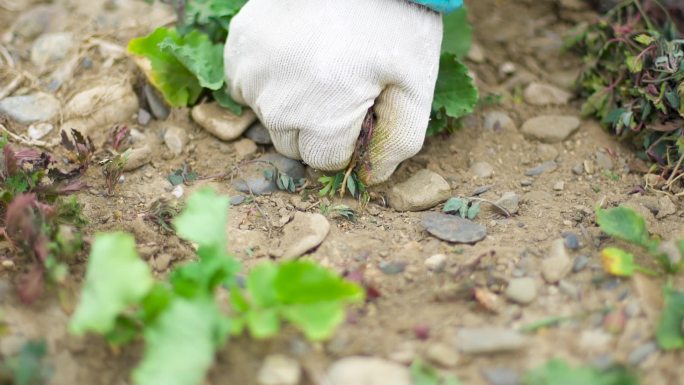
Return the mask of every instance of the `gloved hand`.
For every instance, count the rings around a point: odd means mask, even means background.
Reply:
[[[438,69],[442,30],[441,14],[405,0],[250,0],[232,20],[225,50],[225,70],[232,97],[238,102],[250,106],[270,133],[277,151],[290,158],[302,159],[315,169],[330,171],[342,170],[349,164],[367,111],[373,105],[377,119],[368,150],[371,168],[369,172],[362,166],[360,176],[368,185],[386,181],[402,161],[416,154],[422,147],[429,118]]]

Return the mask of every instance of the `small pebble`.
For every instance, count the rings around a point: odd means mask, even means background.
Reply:
[[[565,182],[563,181],[559,181],[554,184],[553,189],[556,191],[563,191],[565,186]]]
[[[508,368],[500,367],[493,368],[487,368],[482,370],[483,376],[490,385],[520,385],[520,377],[516,370]]]
[[[494,168],[489,163],[485,162],[477,162],[472,165],[469,170],[470,174],[482,179],[490,178],[494,172]]]
[[[535,280],[532,278],[526,277],[524,278],[516,278],[511,280],[505,292],[507,298],[515,302],[522,304],[528,304],[534,301],[537,295],[537,290]]]
[[[520,196],[514,192],[509,192],[504,193],[501,198],[498,199],[495,203],[508,211],[510,215],[518,213],[519,209]]]
[[[242,204],[246,199],[247,198],[243,195],[235,195],[237,196],[232,196],[230,199],[230,203],[232,206],[236,206]]]
[[[302,370],[298,361],[283,355],[276,354],[267,356],[258,372],[257,379],[257,383],[260,385],[297,385],[300,383]]]
[[[575,175],[582,175],[584,172],[584,166],[581,164],[575,164],[577,165],[573,166],[572,171]]]
[[[526,345],[526,340],[524,336],[516,331],[508,329],[488,327],[480,328],[463,328],[458,331],[456,338],[456,345],[459,350],[468,354],[491,353],[519,350]]]
[[[447,261],[447,256],[443,254],[435,254],[425,260],[425,265],[429,271],[438,273],[443,271],[445,269]]]
[[[142,108],[138,110],[137,120],[139,124],[143,126],[147,126],[151,120],[151,114],[146,110]]]
[[[397,275],[403,273],[405,270],[407,265],[405,262],[389,261],[381,261],[378,265],[379,269],[386,275]]]
[[[656,343],[652,341],[650,341],[641,345],[634,350],[629,354],[628,359],[629,364],[633,366],[637,366],[646,360],[650,356],[658,351],[659,349]]]
[[[442,367],[448,368],[453,367],[457,364],[459,360],[459,356],[455,349],[450,346],[443,343],[434,343],[429,345],[426,351],[426,358],[430,361]]]
[[[574,116],[559,116],[552,115],[548,116],[541,116],[530,119],[525,122],[521,128],[521,132],[528,138],[535,139],[547,143],[555,143],[562,142],[579,129],[581,123],[580,119]]]
[[[529,177],[541,175],[546,172],[550,172],[555,170],[559,167],[555,161],[547,161],[538,166],[535,167],[527,170],[525,174],[527,176],[531,176]]]
[[[549,283],[556,283],[566,276],[572,270],[572,263],[566,251],[563,239],[558,239],[552,242],[552,243],[549,257],[542,261],[542,274],[545,280]]]
[[[581,255],[577,257],[576,257],[573,264],[572,270],[575,274],[581,271],[588,265],[589,261],[588,257],[585,255]]]

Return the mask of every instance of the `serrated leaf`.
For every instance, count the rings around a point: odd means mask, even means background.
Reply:
[[[684,316],[684,292],[674,291],[671,286],[666,286],[663,291],[664,301],[664,305],[662,314],[656,330],[656,339],[659,347],[665,350],[681,349],[684,348],[684,332],[683,328]]]
[[[222,88],[224,84],[223,47],[221,44],[212,44],[207,35],[201,32],[195,30],[180,38],[167,37],[157,46],[163,51],[171,54],[187,68],[192,73],[196,76],[201,86],[214,90],[218,90]]]
[[[173,54],[164,51],[158,46],[162,41],[169,39],[177,44],[182,44],[182,39],[174,29],[160,27],[147,36],[133,39],[129,42],[128,51],[136,55],[146,58],[149,62],[149,68],[142,66],[148,79],[153,86],[161,92],[167,102],[171,105],[177,107],[187,106],[195,103],[202,91],[202,87],[194,74],[183,65]]]
[[[456,59],[455,55],[446,53],[441,55],[439,73],[435,90],[432,108],[437,111],[444,108],[445,114],[452,118],[458,118],[472,112],[478,100],[478,92],[474,85],[472,80],[468,74],[468,69],[463,63]]]
[[[471,47],[473,31],[467,16],[467,9],[463,7],[454,12],[443,15],[443,28],[442,53],[454,54],[458,59],[464,57]]]
[[[175,299],[169,307],[159,318],[156,323],[145,329],[144,333],[145,347],[145,353],[142,362],[133,372],[133,377],[135,385],[195,385],[201,383],[214,360],[216,332],[220,322],[218,309],[213,301],[209,299],[188,300],[184,299]]]
[[[596,220],[602,230],[607,234],[622,240],[630,242],[648,249],[654,248],[657,242],[651,239],[647,230],[645,220],[633,210],[623,206],[607,210],[598,209],[596,215]]]
[[[636,36],[635,35],[634,40],[637,42],[643,45],[647,46],[655,42],[655,40],[652,36],[645,34],[640,34]]]
[[[123,233],[96,234],[88,262],[84,286],[80,302],[70,323],[70,330],[76,334],[82,334],[90,331],[104,334],[112,330],[117,317],[130,306],[137,303],[144,298],[152,287],[154,282],[147,264],[139,258],[135,248],[135,241],[131,235]]]
[[[228,217],[229,198],[224,196],[218,196],[209,188],[202,188],[190,196],[187,201],[185,210],[178,216],[173,221],[177,234],[181,237],[189,241],[197,243],[201,247],[207,247],[222,250],[226,244],[226,238],[225,227]]]

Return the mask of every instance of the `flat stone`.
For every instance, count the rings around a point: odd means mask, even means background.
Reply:
[[[463,218],[456,216],[432,212],[425,215],[422,223],[424,228],[432,235],[442,240],[454,243],[475,243],[485,238],[487,234],[487,230],[484,226]]]
[[[0,113],[5,114],[19,123],[26,124],[51,120],[57,115],[60,109],[60,102],[53,96],[49,94],[40,92],[33,94],[8,97],[4,99],[0,100]]]
[[[298,361],[283,355],[274,354],[266,357],[257,375],[257,383],[260,385],[298,385],[301,379],[302,373],[301,367]]]
[[[534,279],[529,277],[517,278],[511,280],[505,292],[507,298],[515,302],[522,304],[528,304],[534,301],[537,295],[536,283]]]
[[[556,191],[563,191],[565,187],[565,182],[563,181],[557,181],[553,186],[553,190]]]
[[[129,152],[128,159],[123,169],[126,172],[135,170],[149,163],[152,153],[151,149],[148,145],[144,145],[144,146],[137,148],[130,149]]]
[[[485,60],[485,56],[483,48],[478,44],[474,42],[473,42],[467,54],[467,59],[475,63],[483,63]]]
[[[347,357],[333,363],[326,374],[325,383],[331,385],[411,385],[411,376],[408,368],[403,365],[382,359],[373,357]]]
[[[66,32],[61,32],[59,33],[50,33],[42,35],[35,41],[31,49],[30,56],[31,62],[37,67],[42,68],[49,64],[57,62],[61,60],[72,51],[74,44],[74,37],[72,33]]]
[[[544,162],[547,161],[554,161],[558,158],[559,154],[558,150],[553,145],[545,143],[538,143],[536,147],[535,153],[538,159]]]
[[[469,173],[476,177],[484,179],[489,178],[494,174],[494,168],[489,163],[485,162],[476,162],[469,168]]]
[[[630,365],[635,366],[640,364],[653,354],[659,351],[659,349],[656,343],[652,341],[643,344],[638,347],[631,352],[628,357],[628,361]]]
[[[130,84],[121,79],[108,79],[102,83],[91,86],[76,93],[66,104],[64,108],[64,121],[61,129],[76,129],[85,135],[90,135],[92,130],[104,127],[108,129],[114,124],[126,123],[139,111],[139,104],[138,99]]]
[[[495,203],[499,206],[507,210],[509,214],[514,214],[518,213],[519,209],[520,196],[514,192],[508,192],[504,193],[501,198],[498,199]]]
[[[564,239],[565,247],[571,250],[576,250],[580,248],[581,246],[580,241],[578,235],[572,232],[564,232],[562,235]]]
[[[575,274],[581,271],[588,265],[589,261],[588,257],[585,255],[581,255],[574,259],[572,270]]]
[[[525,174],[527,176],[538,176],[542,174],[547,172],[551,172],[557,169],[558,167],[557,163],[554,161],[547,161],[537,166],[527,170]]]
[[[12,25],[11,30],[15,36],[23,39],[30,40],[45,32],[59,29],[67,18],[65,14],[65,7],[58,5],[38,5],[21,14]]]
[[[186,132],[184,128],[177,126],[170,126],[165,130],[163,138],[166,145],[169,150],[176,156],[180,155],[183,151],[188,140]]]
[[[270,153],[261,156],[241,169],[241,171],[233,181],[233,185],[238,191],[250,194],[261,195],[277,191],[276,183],[271,179],[267,179],[264,175],[265,170],[272,170],[274,166],[281,173],[283,173],[295,179],[300,179],[305,177],[306,173],[306,168],[300,161],[294,160],[275,153]]]
[[[241,136],[250,125],[256,120],[256,116],[253,111],[247,108],[243,109],[242,115],[238,116],[229,110],[221,107],[218,103],[213,102],[199,105],[193,108],[191,114],[194,121],[206,130],[221,140],[226,141],[230,141],[236,139]]]
[[[394,186],[391,190],[388,195],[389,202],[391,207],[398,211],[421,211],[431,208],[448,199],[451,195],[451,189],[449,183],[441,176],[431,171],[425,169],[418,172],[407,180]]]
[[[662,219],[668,216],[675,214],[677,211],[677,207],[672,201],[670,197],[666,196],[663,196],[658,199],[658,212],[656,216],[657,219]]]
[[[596,165],[602,170],[606,171],[610,171],[613,169],[614,165],[613,159],[607,154],[601,151],[597,151],[599,152],[596,152]]]
[[[257,121],[252,125],[248,128],[244,135],[253,141],[258,144],[264,145],[268,145],[272,144],[272,140],[269,132],[261,123]]]
[[[513,131],[517,130],[517,126],[513,120],[506,112],[502,111],[491,111],[484,114],[484,121],[483,125],[485,129],[494,131],[504,129],[502,130]]]
[[[536,117],[528,120],[522,126],[521,130],[524,135],[529,138],[538,140],[547,143],[555,143],[562,142],[579,129],[581,123],[579,118],[572,116],[563,116],[549,115]]]
[[[170,113],[170,109],[167,105],[163,98],[155,88],[149,84],[145,84],[143,88],[143,93],[152,114],[155,118],[160,120],[164,120],[168,117]]]
[[[522,349],[526,344],[526,338],[518,332],[508,329],[488,327],[482,328],[463,328],[458,331],[456,338],[456,346],[461,352],[469,354],[474,354],[493,353],[511,351]]]
[[[531,82],[526,88],[523,95],[526,102],[529,104],[541,106],[546,105],[566,105],[572,97],[572,94],[555,86],[548,84],[536,82]]]
[[[27,130],[27,133],[30,138],[35,140],[39,140],[47,135],[54,129],[54,125],[50,123],[40,122],[41,123],[36,123],[29,126]]]
[[[556,283],[565,277],[572,269],[573,264],[566,251],[564,243],[564,239],[555,239],[552,243],[549,257],[542,261],[542,274],[545,280],[549,283]]]
[[[271,254],[277,257],[288,259],[296,258],[301,256],[321,244],[328,234],[330,229],[330,225],[327,219],[322,215],[317,213],[313,214],[300,212],[299,211],[294,214],[294,219],[284,227],[283,235],[280,239],[280,246]]]

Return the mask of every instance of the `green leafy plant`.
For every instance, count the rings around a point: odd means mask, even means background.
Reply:
[[[44,360],[47,352],[47,344],[43,341],[29,341],[24,343],[19,352],[16,356],[6,357],[0,363],[0,383],[4,384],[23,385],[36,385],[48,383],[52,371]]]
[[[121,345],[141,337],[145,343],[144,357],[133,373],[134,384],[192,385],[200,383],[213,362],[216,351],[224,345],[231,334],[239,334],[246,330],[255,338],[268,338],[278,333],[284,320],[297,327],[308,337],[314,340],[326,339],[344,319],[346,305],[362,301],[365,296],[361,288],[312,262],[304,261],[291,261],[280,264],[268,263],[258,265],[246,275],[244,288],[238,284],[239,263],[227,253],[225,229],[229,198],[216,196],[210,189],[203,189],[189,197],[185,209],[173,222],[177,235],[197,246],[197,260],[174,269],[165,281],[155,281],[147,265],[137,256],[133,236],[123,233],[101,234],[95,236],[90,256],[82,296],[70,324],[71,331],[78,335],[90,332],[101,334],[112,344]],[[230,310],[226,311],[220,291],[228,292]]]
[[[198,179],[198,174],[192,170],[191,166],[184,164],[181,169],[177,169],[171,174],[167,177],[168,181],[174,186],[185,184],[190,184]]]
[[[343,204],[334,204],[330,205],[320,204],[320,210],[321,214],[328,216],[329,215],[337,215],[350,221],[355,222],[358,217],[358,213],[354,210],[348,206]]]
[[[422,360],[418,359],[413,362],[410,368],[411,378],[412,385],[461,385],[461,382],[454,376],[442,377],[434,368],[427,365]]]
[[[297,191],[297,189],[304,186],[306,179],[304,178],[299,178],[295,179],[287,174],[279,171],[277,167],[274,166],[273,168],[264,170],[264,177],[275,182],[276,186],[279,190],[293,193]]]
[[[572,367],[560,359],[555,359],[548,362],[544,365],[525,374],[522,383],[525,385],[574,385],[578,384],[587,385],[639,385],[638,377],[625,368],[617,366],[603,370],[591,367]]]
[[[479,213],[481,209],[479,201],[474,200],[469,198],[463,198],[455,197],[449,199],[445,204],[442,212],[449,214],[456,214],[463,218],[472,219],[476,218]]]
[[[666,350],[680,349],[684,348],[684,330],[682,327],[684,320],[684,292],[674,290],[670,284],[664,286],[663,290],[664,302],[664,307],[656,332],[656,339],[660,348]]]
[[[657,7],[645,8],[640,0],[621,2],[597,23],[580,25],[570,36],[566,44],[583,56],[584,65],[578,83],[585,100],[582,110],[584,116],[596,116],[607,129],[621,139],[630,140],[640,151],[640,156],[653,161],[657,172],[664,178],[666,189],[672,189],[684,173],[682,161],[684,157],[683,121],[684,111],[684,56],[682,35],[675,27],[665,9]],[[654,13],[664,17],[665,22],[657,23],[653,21]]]
[[[684,267],[684,240],[664,243],[660,239],[650,236],[644,218],[631,209],[621,206],[607,210],[596,208],[596,220],[602,231],[613,237],[638,246],[650,256],[655,258],[667,272],[676,273]],[[631,276],[636,270],[650,274],[655,274],[649,270],[636,264],[634,255],[618,247],[612,247],[602,250],[602,256],[605,270],[611,274],[623,276]]]
[[[109,195],[113,193],[123,174],[125,165],[128,161],[129,151],[117,155],[110,159],[107,159],[101,162],[102,171],[105,181],[105,186]]]

